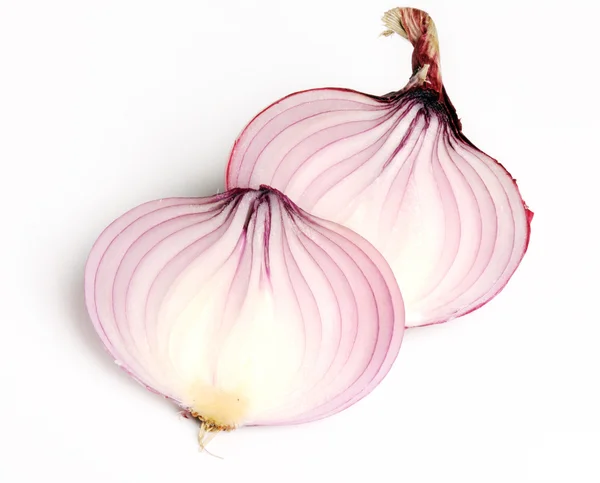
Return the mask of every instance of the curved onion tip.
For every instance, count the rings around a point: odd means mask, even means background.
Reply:
[[[229,430],[239,426],[296,423],[322,418],[344,409],[369,393],[384,377],[398,353],[404,329],[403,301],[392,271],[377,250],[351,230],[303,212],[279,192],[262,186],[259,190],[237,189],[208,198],[177,198],[154,201],[135,208],[111,224],[98,239],[89,256],[85,276],[86,304],[96,329],[109,352],[127,372],[150,389],[169,398],[200,419],[208,430]]]
[[[388,260],[400,285],[406,306],[407,326],[420,326],[443,322],[463,315],[485,304],[505,286],[523,257],[528,245],[532,214],[522,199],[514,179],[498,162],[478,149],[462,134],[460,122],[441,82],[437,34],[431,18],[420,10],[404,8],[388,11],[383,20],[388,28],[383,35],[397,33],[413,43],[413,75],[404,89],[384,96],[374,96],[346,89],[327,88],[298,92],[276,102],[257,115],[243,131],[233,148],[227,170],[227,187],[255,187],[264,183],[279,189],[305,210],[351,228],[369,240]]]

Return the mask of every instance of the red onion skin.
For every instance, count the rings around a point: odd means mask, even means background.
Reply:
[[[425,66],[429,66],[425,80],[425,84],[431,89],[442,94],[443,86],[441,77],[440,60],[440,54],[436,30],[430,16],[426,12],[419,10],[410,8],[398,9],[400,18],[401,26],[407,38],[414,48],[412,56],[412,66],[414,75]],[[387,32],[383,35],[390,35]]]
[[[503,165],[473,144],[463,133],[461,122],[441,80],[440,58],[438,42],[435,26],[427,13],[417,9],[407,8],[395,9],[401,22],[395,29],[386,31],[383,35],[390,35],[394,32],[398,33],[409,40],[414,48],[412,59],[413,76],[403,89],[379,96],[366,93],[347,88],[327,87],[299,91],[290,94],[269,105],[252,118],[235,141],[231,151],[226,171],[226,185],[228,189],[238,186],[234,171],[240,167],[236,164],[239,144],[246,133],[256,120],[276,105],[290,98],[301,94],[322,91],[328,91],[357,94],[374,100],[383,105],[391,106],[401,99],[414,98],[422,99],[425,105],[444,119],[454,136],[478,152],[493,160],[510,179],[522,202],[526,221],[526,233],[522,252],[519,261],[502,285],[498,286],[486,299],[451,318],[463,316],[483,306],[501,292],[511,278],[528,249],[531,233],[531,224],[534,214],[524,201],[516,181]],[[416,326],[421,327],[443,323],[450,319],[443,318],[429,321]],[[426,71],[426,76],[419,75]]]

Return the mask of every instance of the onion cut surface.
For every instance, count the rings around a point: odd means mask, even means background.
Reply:
[[[522,259],[528,246],[532,214],[523,201],[515,181],[502,165],[476,147],[462,134],[460,122],[441,82],[438,41],[434,24],[426,13],[416,9],[398,8],[385,13],[384,22],[389,29],[383,35],[397,33],[413,43],[413,75],[404,89],[384,96],[375,96],[347,89],[333,88],[313,89],[292,94],[274,103],[259,114],[246,126],[233,147],[227,170],[227,187],[256,187],[265,183],[283,192],[303,209],[317,216],[343,224],[368,239],[387,259],[400,285],[406,306],[406,326],[421,326],[444,322],[470,312],[488,302],[505,286]]]
[[[100,236],[89,255],[85,276],[86,304],[95,327],[112,357],[134,378],[153,391],[171,399],[191,414],[199,418],[207,431],[230,430],[243,425],[271,425],[300,423],[326,417],[350,406],[369,393],[388,372],[400,348],[404,327],[404,311],[401,295],[389,265],[372,245],[346,227],[308,215],[280,193],[264,186],[259,189],[235,189],[212,197],[163,199],[141,205],[116,220]]]

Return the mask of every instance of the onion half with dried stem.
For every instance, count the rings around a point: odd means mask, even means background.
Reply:
[[[256,187],[265,183],[282,191],[301,207],[314,215],[335,221],[351,228],[369,240],[388,260],[400,285],[406,306],[407,326],[423,326],[447,321],[473,311],[493,298],[507,283],[520,263],[528,246],[532,214],[522,199],[516,182],[503,166],[479,149],[464,136],[459,119],[442,83],[438,39],[434,23],[426,12],[410,8],[396,8],[385,13],[386,36],[395,33],[409,40],[414,47],[412,59],[413,74],[405,88],[382,96],[371,95],[347,89],[331,88],[314,89],[289,95],[266,108],[246,126],[233,147],[227,169],[227,187]]]

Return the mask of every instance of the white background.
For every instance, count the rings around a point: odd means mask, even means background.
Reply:
[[[481,310],[446,325],[408,331],[395,369],[375,392],[355,406],[327,420],[296,427],[244,429],[215,439],[210,448],[225,460],[198,453],[195,423],[178,419],[175,408],[129,380],[107,357],[87,318],[83,300],[83,267],[90,247],[104,226],[135,204],[160,197],[207,195],[222,189],[224,165],[233,140],[247,121],[268,103],[292,91],[321,86],[343,86],[379,94],[400,88],[410,75],[410,45],[399,37],[379,38],[381,13],[398,5],[390,0],[343,0],[265,1],[2,0],[0,10],[0,306],[0,482],[198,482],[202,481],[333,482],[587,483],[600,481],[600,343],[598,234],[600,103],[598,70],[597,1],[416,1],[413,6],[427,9],[437,23],[441,45],[443,78],[469,138],[511,170],[535,215],[529,252],[505,291]]]

